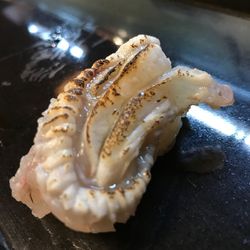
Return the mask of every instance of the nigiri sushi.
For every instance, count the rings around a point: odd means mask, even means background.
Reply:
[[[13,198],[25,204],[32,210],[33,215],[41,218],[50,213],[55,216],[71,229],[83,232],[100,232],[115,231],[114,223],[124,223],[133,215],[151,178],[150,171],[157,157],[168,151],[173,144],[181,126],[181,117],[185,115],[191,105],[204,103],[216,108],[231,105],[233,101],[233,93],[229,86],[219,84],[207,73],[203,71],[180,66],[172,68],[171,63],[162,50],[158,38],[146,35],[138,35],[124,44],[113,54],[94,63],[92,67],[81,72],[77,77],[66,84],[62,93],[51,100],[48,108],[38,120],[38,128],[34,139],[34,143],[27,155],[21,158],[20,166],[15,175],[10,181]]]

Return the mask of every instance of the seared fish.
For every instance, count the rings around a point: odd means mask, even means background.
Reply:
[[[121,46],[116,53],[94,63],[91,69],[86,69],[64,87],[64,91],[58,95],[57,99],[52,99],[48,108],[38,120],[38,127],[34,142],[28,154],[21,159],[20,166],[15,176],[11,178],[10,183],[13,197],[27,205],[35,216],[41,218],[51,212],[67,226],[75,230],[85,232],[101,232],[114,231],[114,223],[119,222],[125,223],[131,215],[133,215],[150,179],[150,170],[157,156],[163,154],[171,148],[181,127],[181,118],[188,110],[191,105],[205,103],[215,108],[233,104],[233,93],[228,86],[219,84],[207,73],[201,70],[184,67],[171,68],[171,63],[161,49],[159,40],[153,37],[144,35],[138,35]]]

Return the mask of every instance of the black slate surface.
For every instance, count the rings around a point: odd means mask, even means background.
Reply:
[[[99,1],[75,1],[71,3],[64,1],[48,3],[44,0],[45,6],[41,3],[32,5],[16,2],[0,1],[0,169],[1,173],[0,178],[0,249],[141,249],[250,249],[250,117],[250,19],[191,6],[161,1],[137,1],[133,4],[129,1],[112,1],[104,5]],[[42,112],[48,105],[49,99],[57,94],[61,85],[97,59],[104,57],[117,49],[114,43],[118,43],[138,33],[145,33],[158,36],[161,40],[163,49],[172,60],[174,65],[182,64],[200,68],[208,71],[220,80],[230,82],[234,90],[236,102],[234,106],[215,111],[203,106],[192,110],[184,120],[184,124],[175,146],[171,152],[158,159],[152,171],[152,180],[137,210],[136,215],[124,225],[117,225],[117,233],[95,234],[78,233],[70,230],[52,216],[40,220],[33,217],[28,208],[14,200],[11,196],[8,181],[16,172],[21,156],[26,154],[31,145],[36,129],[36,121]],[[196,167],[217,169],[209,174],[200,174],[184,171]],[[78,58],[70,53],[72,46],[78,46]],[[59,44],[63,38],[70,42],[68,49]]]

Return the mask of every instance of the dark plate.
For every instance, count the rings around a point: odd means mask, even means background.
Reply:
[[[0,228],[2,233],[0,248],[25,249],[171,249],[250,249],[250,81],[250,22],[248,18],[192,6],[161,1],[110,1],[105,5],[100,1],[74,1],[74,5],[58,4],[58,1],[48,1],[34,5],[17,2],[0,1],[0,158]],[[164,50],[172,60],[174,65],[181,64],[192,66],[208,71],[221,81],[229,82],[235,93],[236,105],[216,111],[204,106],[192,109],[184,120],[184,124],[174,149],[166,155],[158,159],[152,171],[152,180],[137,210],[136,215],[124,225],[116,225],[117,233],[93,234],[78,233],[68,229],[51,215],[39,220],[32,216],[29,209],[12,198],[8,182],[17,170],[21,156],[26,154],[31,145],[37,126],[36,122],[43,110],[47,108],[50,98],[56,95],[63,83],[96,60],[114,52],[118,44],[139,33],[151,34],[160,38]],[[217,169],[209,174],[201,174],[184,172],[188,169]]]

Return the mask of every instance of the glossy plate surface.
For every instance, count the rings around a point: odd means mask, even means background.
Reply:
[[[27,3],[0,1],[0,168],[0,243],[0,249],[103,249],[239,249],[250,249],[250,243],[250,45],[250,22],[248,18],[182,4],[175,4],[164,1],[111,1],[105,5],[100,1],[75,1],[70,5],[67,1],[44,1]],[[193,107],[183,122],[183,127],[173,150],[163,157],[158,159],[152,171],[152,180],[137,210],[136,215],[124,225],[117,225],[117,233],[96,234],[82,234],[70,230],[52,216],[40,220],[33,217],[29,209],[11,197],[8,181],[16,172],[21,156],[27,153],[31,146],[41,112],[47,108],[50,98],[56,95],[68,79],[74,76],[82,69],[89,66],[97,59],[105,57],[116,50],[117,46],[138,33],[144,33],[157,36],[161,41],[163,49],[175,65],[181,64],[206,70],[221,81],[230,83],[234,91],[236,100],[233,106],[216,111],[212,110],[205,106]],[[196,172],[201,169],[209,174],[190,173],[184,170],[192,170]]]

